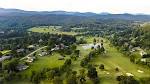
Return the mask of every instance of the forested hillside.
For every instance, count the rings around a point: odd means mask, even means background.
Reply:
[[[56,25],[61,24],[59,25],[66,24],[78,24],[84,22],[94,22],[100,19],[103,20],[108,19],[125,20],[148,21],[150,20],[150,16],[148,15],[141,15],[123,14],[108,14],[110,13],[104,14],[99,14],[87,12],[88,13],[71,12],[60,11],[56,11],[48,12],[49,11],[42,12],[30,11],[26,11],[15,9],[2,9],[1,7],[0,12],[0,28],[6,29],[7,28],[27,28],[35,26],[49,25],[51,24]]]

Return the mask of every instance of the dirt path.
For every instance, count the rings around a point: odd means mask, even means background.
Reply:
[[[38,49],[34,51],[22,58],[19,60],[22,60],[32,55],[36,52],[47,47],[48,46],[43,46],[45,47],[38,48]]]

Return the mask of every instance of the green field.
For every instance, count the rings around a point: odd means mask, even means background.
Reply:
[[[99,39],[103,39],[104,41],[104,46],[106,50],[106,54],[105,55],[101,55],[97,56],[91,60],[90,64],[97,65],[104,64],[105,68],[105,70],[100,70],[98,66],[96,68],[98,72],[98,74],[100,78],[101,84],[117,84],[118,82],[116,80],[116,76],[122,74],[130,73],[134,75],[134,76],[137,80],[141,79],[139,78],[150,77],[150,69],[147,67],[135,64],[131,62],[130,61],[128,57],[124,55],[113,46],[111,45],[109,41],[103,38],[93,37],[84,37],[84,39],[86,39],[88,44],[92,43],[94,38]],[[58,57],[61,56],[57,53],[52,54],[54,55],[40,57],[32,63],[30,64],[30,68],[26,70],[21,72],[20,74],[22,74],[24,76],[30,77],[32,71],[38,71],[45,67],[52,68],[62,66],[65,60],[58,60]],[[78,44],[77,49],[79,49],[81,53],[79,58],[76,60],[72,60],[72,64],[71,68],[75,71],[77,71],[77,75],[79,74],[79,70],[83,68],[80,65],[81,60],[92,50],[90,49],[86,50],[81,47],[83,46],[79,45]],[[48,81],[42,81],[42,84],[52,84]],[[24,83],[18,81],[17,80],[17,84],[24,84],[26,82],[28,83],[25,84],[30,84],[26,81]],[[91,81],[86,78],[87,79],[86,84],[91,84]],[[115,69],[117,67],[119,68],[119,72],[116,72]],[[138,70],[144,71],[142,72],[144,73],[139,73]],[[70,57],[68,56],[67,55],[65,59],[67,59]],[[13,84],[16,84],[16,81],[14,81]],[[85,70],[87,70],[86,67]]]
[[[64,64],[64,61],[66,60],[58,60],[58,59],[60,55],[61,54],[55,53],[51,54],[53,55],[44,56],[40,57],[42,56],[38,56],[36,60],[32,63],[29,64],[29,68],[26,70],[20,72],[17,74],[21,74],[23,79],[18,80],[18,79],[8,82],[6,83],[9,84],[11,83],[12,84],[33,84],[29,81],[31,76],[32,71],[34,71],[38,72],[42,70],[42,69],[46,67],[47,68],[52,68],[59,67]],[[67,59],[67,58],[68,57],[64,58]]]
[[[49,68],[53,68],[58,67],[62,65],[63,65],[63,64],[65,60],[58,60],[58,57],[61,56],[57,53],[52,54],[54,55],[44,56],[41,57],[39,55],[38,58],[32,63],[30,65],[29,69],[25,70],[26,71],[21,72],[21,74],[26,75],[30,77],[31,76],[31,72],[34,71],[39,71],[44,68],[46,67]]]
[[[65,32],[58,30],[62,27],[60,26],[42,26],[38,27],[35,27],[28,29],[28,31],[42,33],[46,33],[57,34],[61,34],[72,35],[76,35],[78,33],[72,32]]]
[[[11,50],[2,50],[4,51],[0,51],[1,53],[5,55],[6,54],[10,53]]]
[[[105,69],[106,70],[102,71],[97,67],[97,69],[99,76],[101,79],[101,84],[111,84],[111,83],[115,84],[117,83],[116,78],[116,76],[121,74],[132,73],[136,79],[138,79],[146,77],[150,77],[150,69],[147,67],[142,66],[135,64],[131,63],[128,57],[119,52],[115,47],[111,46],[110,47],[110,42],[108,40],[101,38],[99,38],[104,40],[104,46],[107,52],[106,55],[102,55],[95,57],[97,58],[92,59],[91,63],[95,65],[105,64],[103,65],[105,65]],[[78,59],[74,66],[74,70],[80,70],[81,68],[79,64],[78,64],[82,58],[82,57]],[[83,48],[79,46],[78,48],[80,49],[83,56],[84,56],[89,53],[88,52],[89,50],[88,51],[83,49]],[[94,37],[87,37],[84,39],[87,39],[88,43],[92,43]],[[118,67],[120,71],[118,72],[115,71],[115,68]],[[138,70],[144,71],[144,73],[139,73]],[[110,74],[107,74],[108,73]]]
[[[150,22],[149,22],[142,24],[142,30],[146,32],[150,32]]]

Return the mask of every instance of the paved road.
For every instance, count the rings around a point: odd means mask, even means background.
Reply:
[[[45,47],[38,48],[38,49],[34,51],[22,58],[19,60],[22,60],[32,55],[36,52],[47,47],[48,46],[43,46]]]

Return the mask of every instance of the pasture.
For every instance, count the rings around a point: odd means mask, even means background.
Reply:
[[[78,33],[72,32],[66,32],[60,31],[61,26],[38,26],[40,27],[35,27],[28,29],[28,31],[33,32],[44,33],[57,34],[61,34],[72,35],[76,35]]]
[[[117,84],[116,77],[117,76],[121,74],[127,75],[125,74],[130,73],[138,80],[140,80],[142,78],[146,77],[150,77],[150,71],[148,67],[143,66],[135,64],[131,62],[130,61],[129,57],[126,56],[116,49],[116,47],[112,46],[109,41],[109,40],[103,38],[97,37],[85,37],[83,38],[87,40],[87,44],[89,44],[93,43],[93,40],[94,38],[99,39],[104,41],[104,47],[106,50],[106,54],[100,55],[97,56],[90,61],[91,64],[95,65],[98,72],[98,76],[100,77],[101,84]],[[30,64],[30,68],[24,71],[20,72],[21,75],[30,77],[32,71],[39,71],[43,68],[45,67],[50,68],[58,67],[62,65],[64,65],[63,64],[65,60],[58,60],[58,59],[60,55],[61,54],[55,53],[53,55],[38,57],[36,61]],[[78,44],[77,49],[80,50],[80,57],[76,60],[72,60],[72,65],[71,67],[73,71],[77,71],[77,75],[79,75],[79,70],[84,69],[80,65],[81,60],[92,50],[90,49],[85,49],[81,46],[83,45],[79,45]],[[100,70],[99,67],[100,64],[104,64],[105,68],[104,70]],[[91,82],[86,76],[86,84],[91,84]],[[43,84],[52,84],[48,81],[42,81]],[[115,68],[119,68],[119,72],[115,71]],[[70,56],[66,56],[65,59],[70,58]],[[85,67],[86,72],[87,74],[87,70]],[[141,71],[142,71],[142,73],[138,72]]]

